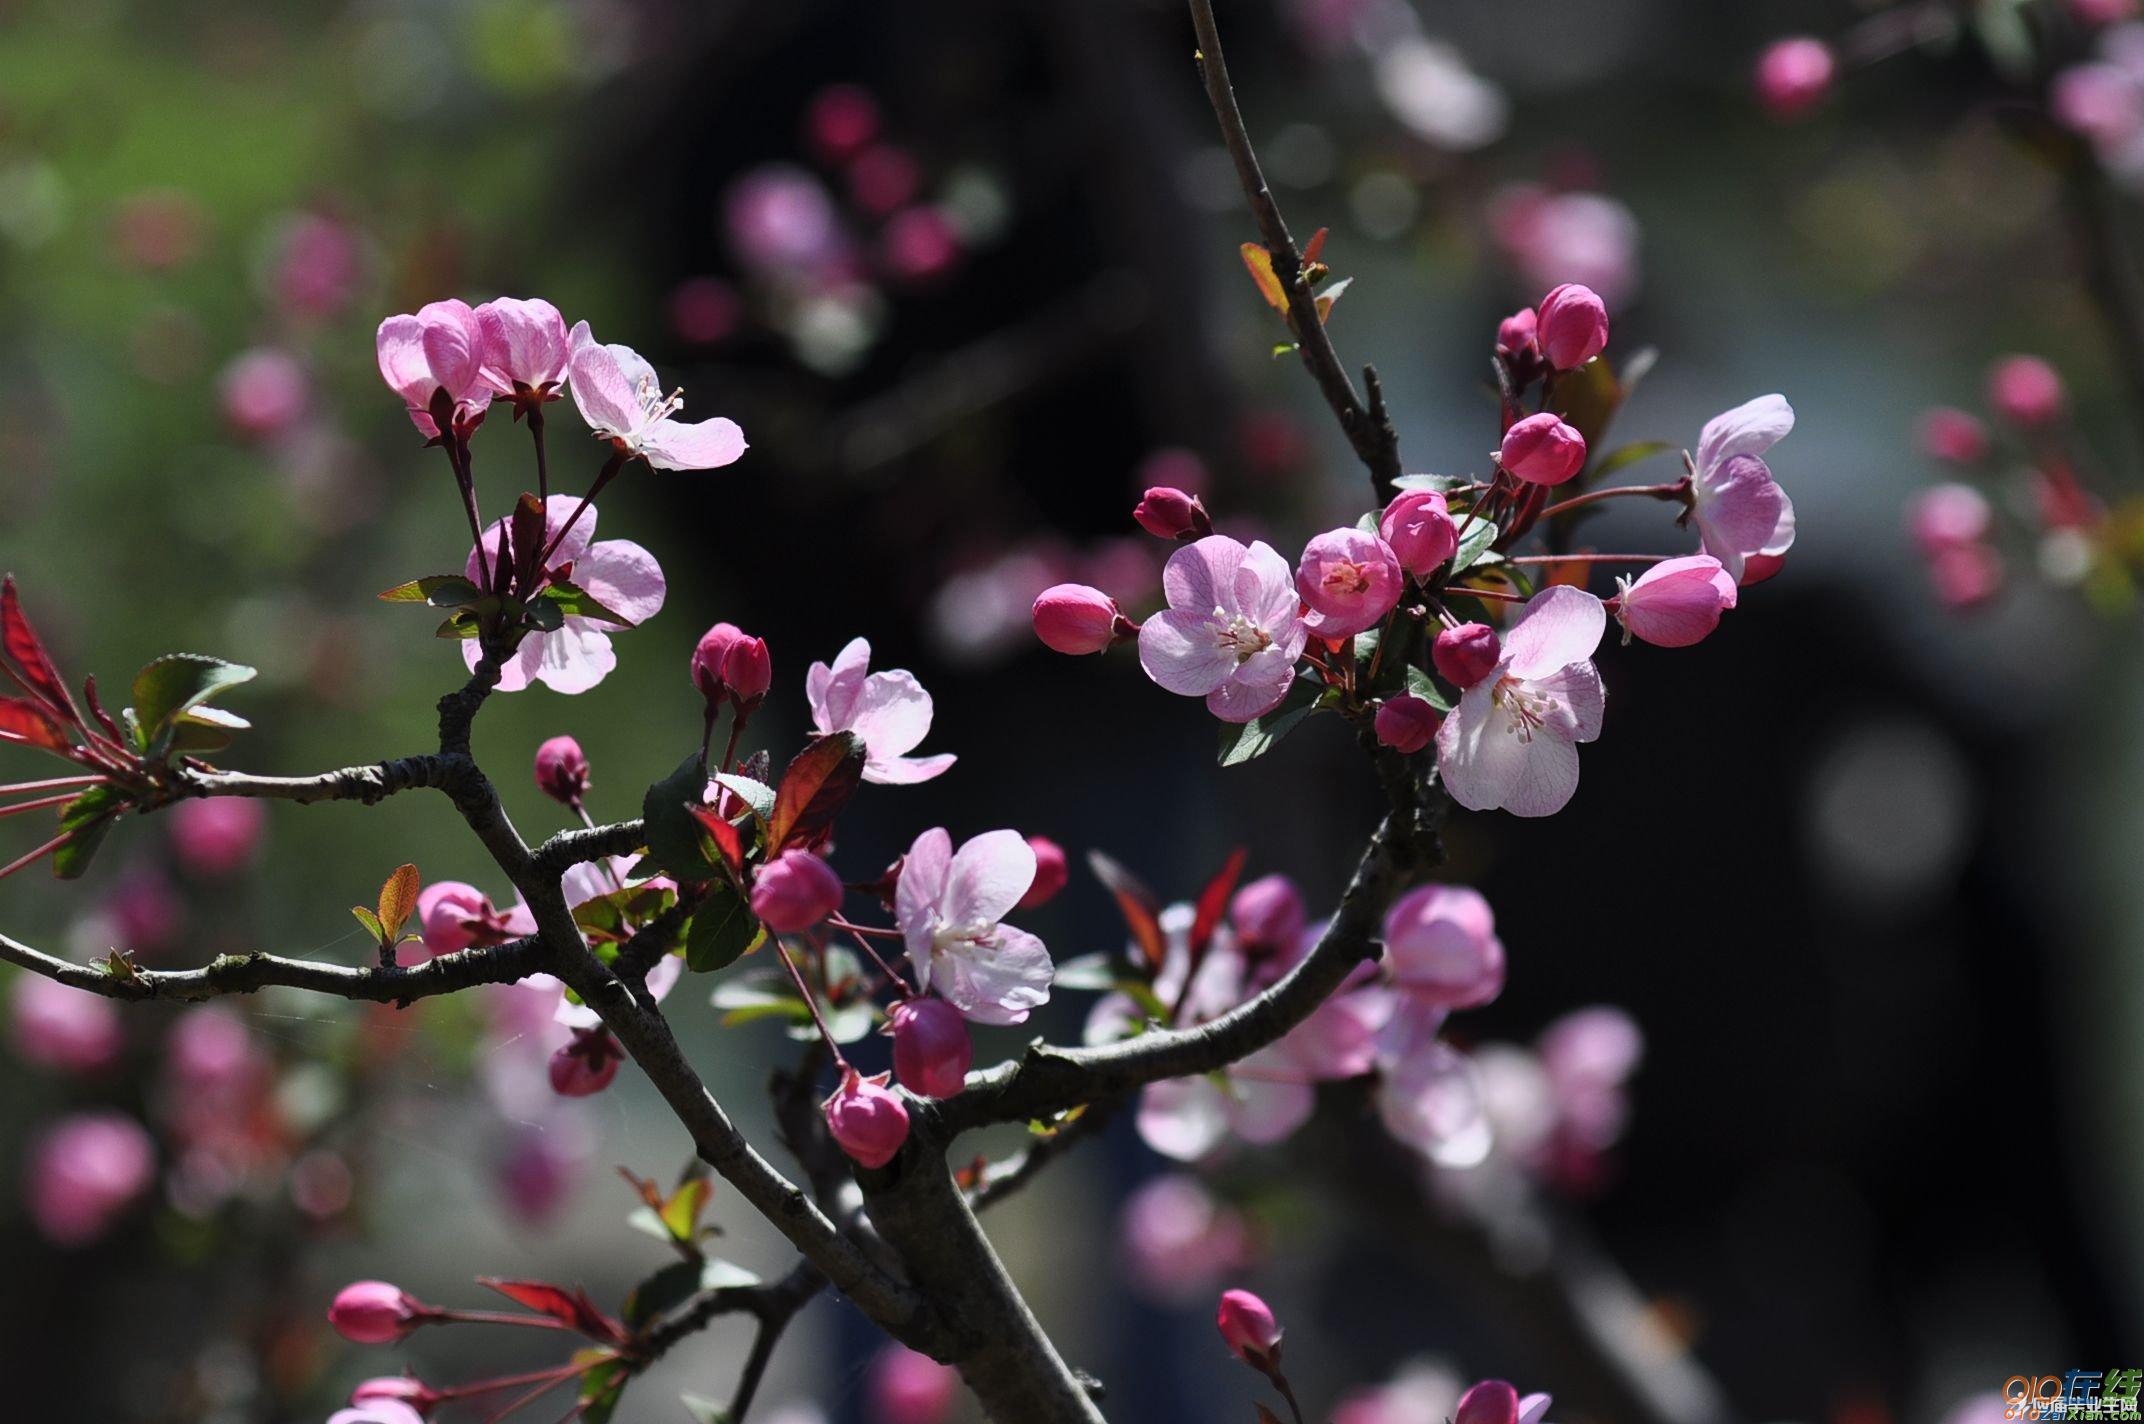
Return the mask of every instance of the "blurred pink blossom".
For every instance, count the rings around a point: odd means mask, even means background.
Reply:
[[[10,1038],[16,1054],[25,1062],[68,1072],[93,1072],[116,1062],[124,1046],[124,1033],[114,1004],[97,994],[68,986],[38,974],[24,974],[17,977],[10,998]]]
[[[251,439],[271,439],[291,432],[305,415],[311,386],[302,364],[285,349],[260,346],[238,354],[224,369],[217,384],[224,419],[236,433]]]
[[[154,1176],[157,1155],[149,1134],[133,1119],[115,1112],[90,1112],[65,1117],[36,1137],[27,1152],[26,1204],[33,1221],[48,1240],[62,1246],[82,1246],[106,1234],[120,1215],[148,1190]]]
[[[224,878],[248,866],[257,851],[266,820],[265,807],[258,801],[237,797],[208,797],[182,801],[170,810],[170,832],[174,857],[182,868],[201,878]]]

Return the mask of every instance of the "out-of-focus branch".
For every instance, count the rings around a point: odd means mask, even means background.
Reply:
[[[1122,1105],[1124,1098],[1113,1097],[1090,1103],[1076,1119],[1062,1125],[1013,1158],[997,1166],[970,1195],[971,1209],[979,1213],[1018,1193],[1061,1158],[1101,1131]]]
[[[2122,378],[2132,419],[2138,423],[2138,433],[2144,436],[2144,292],[2121,234],[2113,195],[2104,168],[2080,142],[2063,181],[2065,196],[2085,266],[2085,284],[2106,329]]]
[[[789,1322],[828,1284],[824,1275],[808,1261],[800,1263],[778,1281],[750,1286],[723,1287],[697,1295],[645,1339],[641,1359],[643,1368],[722,1316],[748,1313],[757,1321],[753,1342],[741,1370],[727,1409],[728,1420],[741,1424],[754,1400],[766,1368]]]
[[[405,1003],[484,984],[511,983],[546,967],[546,949],[537,937],[529,937],[437,957],[419,966],[363,968],[256,953],[221,955],[203,968],[179,970],[106,969],[75,964],[0,934],[0,959],[72,987],[115,999],[194,1002],[271,987],[291,987],[358,1001]]]
[[[1286,293],[1299,354],[1356,454],[1369,471],[1380,504],[1397,494],[1395,482],[1402,474],[1397,437],[1373,369],[1365,368],[1369,402],[1366,408],[1336,352],[1318,312],[1316,297],[1305,275],[1302,255],[1266,182],[1235,99],[1210,0],[1189,0],[1198,46],[1198,60],[1206,91],[1276,276]]]

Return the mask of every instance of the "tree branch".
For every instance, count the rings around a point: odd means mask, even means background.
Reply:
[[[766,1368],[789,1322],[828,1284],[824,1275],[808,1261],[799,1263],[779,1281],[751,1286],[717,1288],[691,1299],[644,1341],[642,1369],[725,1314],[750,1314],[758,1322],[754,1338],[728,1405],[727,1416],[734,1424],[741,1424],[754,1400]]]
[[[362,968],[255,953],[220,956],[204,967],[190,970],[137,970],[117,974],[52,956],[0,934],[0,959],[72,987],[115,999],[194,1002],[271,987],[293,987],[357,1001],[407,1003],[484,984],[510,983],[547,967],[547,949],[536,936],[441,956],[414,967]]]
[[[572,866],[630,853],[645,844],[645,829],[641,820],[637,818],[629,821],[561,831],[542,842],[533,852],[536,869],[547,875],[561,873]]]

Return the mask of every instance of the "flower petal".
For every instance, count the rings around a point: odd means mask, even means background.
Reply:
[[[1695,458],[1700,474],[1709,472],[1734,455],[1760,455],[1792,431],[1795,418],[1793,410],[1782,395],[1772,394],[1753,399],[1708,421],[1702,430]]]
[[[1205,696],[1226,683],[1234,674],[1238,664],[1235,654],[1220,643],[1219,629],[1210,612],[1187,608],[1166,610],[1145,620],[1137,639],[1141,666],[1154,683],[1178,695]]]
[[[862,777],[866,782],[882,785],[911,785],[931,780],[947,771],[958,759],[954,754],[937,754],[924,757],[898,757],[868,760]]]
[[[1541,591],[1526,606],[1521,618],[1504,640],[1504,661],[1511,674],[1525,680],[1542,678],[1563,666],[1592,657],[1606,630],[1606,613],[1600,600],[1584,590],[1567,585],[1555,585]]]
[[[654,556],[636,543],[624,540],[608,540],[589,545],[576,563],[572,580],[607,608],[626,619],[628,626],[640,625],[659,612],[665,602],[666,580]]]
[[[569,364],[570,389],[575,402],[588,426],[601,435],[630,436],[640,419],[641,410],[634,384],[622,369],[613,348],[590,340],[576,346]]]
[[[1179,548],[1169,559],[1163,570],[1163,591],[1170,608],[1205,615],[1219,608],[1231,613],[1237,611],[1236,576],[1248,553],[1241,543],[1225,536],[1211,535]]]
[[[1604,711],[1605,689],[1597,668],[1589,659],[1570,664],[1543,678],[1527,683],[1528,689],[1547,695],[1555,704],[1542,735],[1563,737],[1574,742],[1589,742],[1599,737]]]
[[[896,920],[907,941],[908,951],[920,972],[927,973],[938,908],[944,896],[953,854],[950,834],[940,826],[920,833],[906,853],[896,888]]]
[[[733,420],[717,417],[696,424],[667,419],[656,422],[643,438],[643,453],[653,467],[673,470],[706,470],[728,465],[740,458],[747,447],[741,428]]]
[[[933,700],[917,679],[907,670],[892,670],[868,675],[846,720],[846,727],[864,739],[875,761],[906,755],[927,735],[933,720]]]
[[[536,637],[525,640],[501,669],[500,678],[494,690],[501,692],[513,692],[525,689],[534,678],[543,656]],[[474,672],[481,659],[480,639],[461,639],[462,656],[469,671]]]
[[[971,1021],[995,1025],[1023,1023],[1033,1009],[1047,1002],[1054,969],[1049,953],[1040,938],[1014,927],[1000,925],[989,938],[980,942],[966,941],[939,950],[935,957],[935,990]]]
[[[1512,814],[1524,817],[1540,817],[1554,814],[1565,806],[1575,792],[1579,779],[1579,754],[1575,745],[1545,728],[1522,743],[1523,757],[1520,772],[1503,804],[1503,808]]]
[[[566,694],[575,694],[592,689],[615,668],[617,660],[608,635],[584,619],[569,616],[560,629],[540,635],[531,635],[527,641],[538,645],[540,657],[533,675],[555,691]]]
[[[1142,1090],[1135,1123],[1140,1136],[1153,1151],[1178,1161],[1191,1162],[1207,1156],[1225,1140],[1228,1128],[1228,1102],[1221,1088],[1210,1077],[1197,1076],[1153,1082]]]
[[[807,694],[813,713],[815,725],[822,734],[850,728],[858,699],[865,683],[871,650],[868,642],[860,637],[851,640],[840,652],[831,667],[822,663],[814,663],[807,673]]]
[[[1270,648],[1247,660],[1228,681],[1206,697],[1207,709],[1221,721],[1242,724],[1271,711],[1285,699],[1294,679],[1292,659]]]
[[[1034,850],[1018,831],[1003,828],[972,837],[961,846],[951,861],[945,893],[939,901],[942,915],[948,922],[963,926],[994,925],[1018,903],[1032,885],[1037,865]]]
[[[1463,695],[1457,708],[1444,720],[1437,737],[1439,777],[1457,803],[1475,811],[1501,807],[1523,773],[1526,752],[1512,719],[1493,702],[1494,679],[1486,679]]]

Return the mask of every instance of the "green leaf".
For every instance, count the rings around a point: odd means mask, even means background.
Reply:
[[[763,823],[770,819],[776,806],[777,794],[774,788],[761,781],[741,775],[726,772],[716,774],[712,779],[744,801],[755,816]]]
[[[734,1418],[726,1407],[716,1402],[694,1394],[682,1394],[679,1401],[687,1412],[693,1424],[735,1424]]]
[[[1591,472],[1590,481],[1602,480],[1627,467],[1658,455],[1671,452],[1679,448],[1673,442],[1654,440],[1627,444],[1604,456]]]
[[[555,631],[563,626],[565,614],[556,603],[540,598],[526,606],[525,615],[528,623],[537,630],[545,632]]]
[[[1288,695],[1274,711],[1242,724],[1224,724],[1220,736],[1219,765],[1225,767],[1243,764],[1266,753],[1316,709],[1321,689],[1306,679],[1299,679]]]
[[[1406,675],[1408,693],[1429,703],[1441,713],[1448,713],[1453,710],[1454,702],[1428,673],[1417,667],[1409,666]]]
[[[362,906],[354,906],[351,911],[359,923],[364,927],[377,943],[385,944],[389,938],[380,920],[374,911]]]
[[[698,754],[689,755],[668,777],[651,785],[643,798],[642,811],[650,859],[678,881],[706,881],[717,875],[717,868],[701,851],[701,831],[686,806],[703,802],[707,776]]]
[[[481,615],[473,609],[465,608],[457,611],[435,628],[435,637],[443,639],[456,639],[465,640],[479,637],[481,630]]]
[[[763,940],[766,931],[752,914],[743,896],[726,881],[717,881],[694,914],[686,934],[686,963],[694,972],[711,972],[728,966]]]
[[[1355,635],[1352,644],[1352,654],[1358,662],[1366,663],[1376,655],[1380,640],[1381,630],[1373,627]]]
[[[631,934],[641,923],[673,905],[677,899],[674,890],[664,885],[639,884],[627,886],[583,902],[573,908],[574,922],[584,931],[605,939],[621,939]]]
[[[381,600],[395,603],[422,604],[434,607],[461,607],[480,602],[486,595],[475,583],[462,575],[447,574],[421,577],[382,592],[377,597]]]
[[[553,603],[561,614],[605,621],[619,627],[635,627],[632,620],[606,606],[584,589],[568,581],[554,581],[539,595],[539,601]]]
[[[89,789],[62,808],[59,819],[62,830],[73,831],[73,837],[53,854],[54,874],[61,879],[76,879],[86,871],[116,817],[129,803],[127,797],[114,786],[100,785]]]
[[[1480,563],[1492,561],[1493,556],[1490,547],[1500,532],[1494,521],[1477,519],[1461,541],[1452,561],[1452,572],[1454,576]]]
[[[695,1259],[673,1261],[639,1282],[626,1297],[623,1318],[627,1326],[636,1329],[676,1308],[692,1298],[700,1288],[701,1262]]]
[[[148,663],[137,676],[132,688],[137,739],[146,750],[155,747],[172,721],[221,692],[256,677],[256,669],[198,654],[167,654]]]
[[[1104,952],[1096,952],[1060,962],[1055,966],[1052,978],[1053,985],[1064,988],[1094,991],[1106,991],[1114,987],[1118,976],[1115,957]]]

